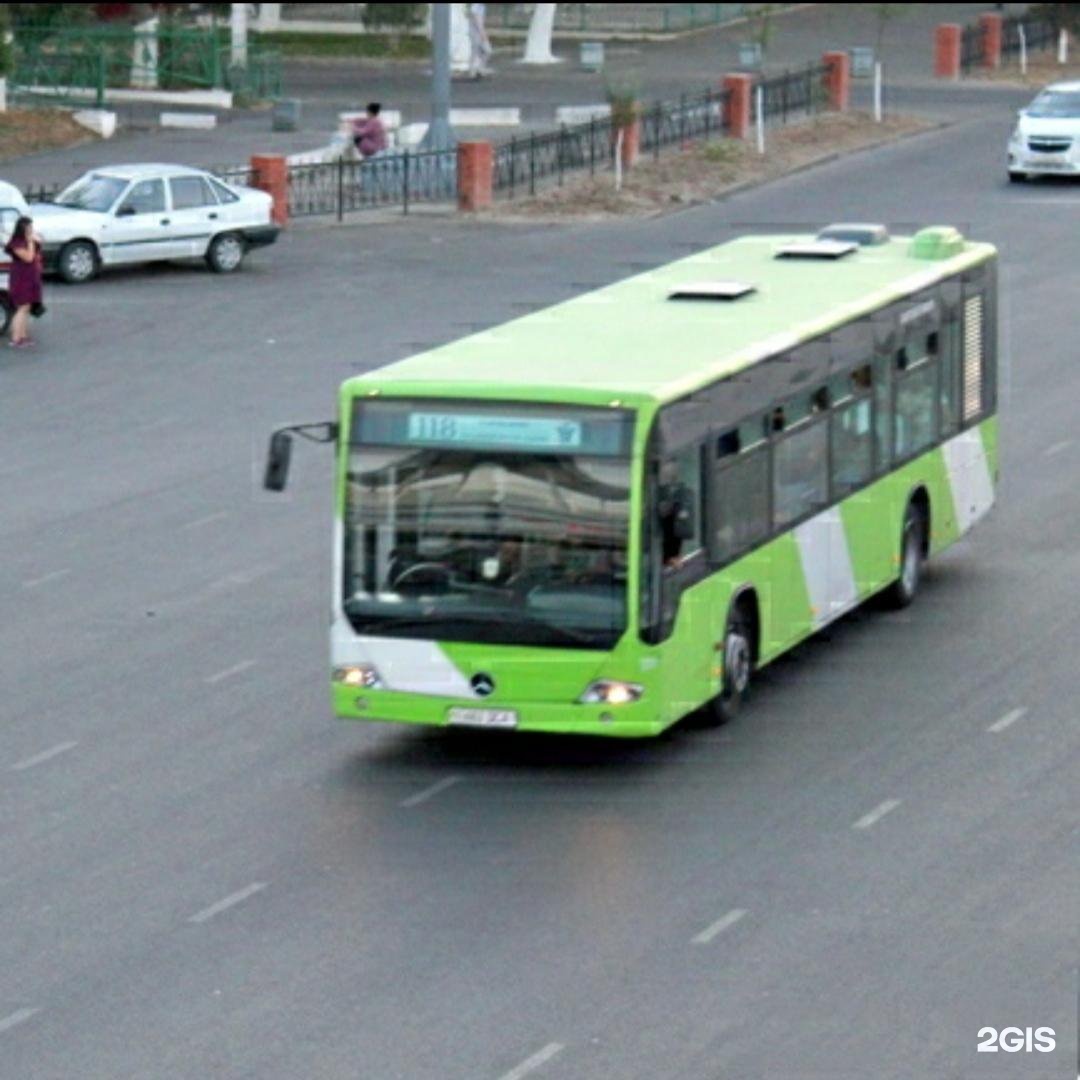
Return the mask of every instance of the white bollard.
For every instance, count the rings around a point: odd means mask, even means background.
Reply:
[[[1058,49],[1058,55],[1057,57],[1059,65],[1065,65],[1068,61],[1068,31],[1063,27],[1059,30]]]
[[[615,188],[616,192],[621,191],[622,183],[622,151],[625,129],[621,127],[617,131],[615,151]]]
[[[883,118],[882,99],[882,62],[876,61],[874,67],[873,108],[875,122],[881,123]]]
[[[1027,57],[1026,36],[1023,24],[1019,24],[1018,28],[1020,48],[1020,62],[1021,74],[1026,76],[1027,72]]]

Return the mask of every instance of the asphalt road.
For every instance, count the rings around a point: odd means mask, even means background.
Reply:
[[[608,225],[512,228],[434,220],[294,230],[232,279],[181,266],[113,274],[83,289],[52,288],[37,350],[0,355],[0,1076],[5,1080],[352,1080],[741,1080],[1073,1077],[1077,1064],[1078,730],[1075,642],[1080,625],[1080,444],[1075,322],[1080,189],[1057,184],[1007,187],[1001,163],[1006,110],[664,219]],[[1003,480],[995,516],[934,565],[918,603],[904,614],[856,613],[762,675],[750,711],[725,730],[633,744],[465,736],[338,724],[329,717],[326,680],[331,464],[325,448],[298,449],[290,494],[274,499],[255,487],[267,433],[276,422],[328,419],[341,378],[745,230],[840,219],[954,223],[1003,250]],[[1054,1027],[1054,1053],[976,1053],[980,1027]]]

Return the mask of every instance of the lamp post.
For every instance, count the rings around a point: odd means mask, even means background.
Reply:
[[[433,66],[431,120],[420,147],[425,150],[449,150],[456,146],[457,140],[449,119],[451,74],[450,53],[450,5],[446,3],[434,3],[432,7],[432,32]]]

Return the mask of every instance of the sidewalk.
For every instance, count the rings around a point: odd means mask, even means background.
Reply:
[[[215,131],[121,130],[116,138],[0,163],[0,177],[20,186],[64,183],[86,169],[111,163],[138,161],[175,161],[197,166],[244,164],[253,153],[295,153],[325,145],[337,127],[337,114],[376,99],[402,112],[404,123],[428,120],[430,112],[430,66],[427,62],[321,61],[287,61],[283,68],[286,95],[302,101],[301,131],[288,133],[272,132],[270,111],[221,114]],[[723,73],[737,69],[737,48],[748,32],[743,24],[695,32],[665,42],[609,43],[606,48],[606,74],[587,72],[580,68],[578,42],[556,42],[555,51],[563,64],[528,68],[516,62],[521,47],[497,53],[494,78],[477,82],[454,80],[451,94],[454,107],[515,106],[522,110],[522,126],[459,131],[462,136],[499,140],[552,128],[556,106],[603,103],[608,80],[632,81],[644,100],[667,98],[717,85]],[[825,50],[874,45],[877,34],[875,5],[823,4],[808,6],[776,15],[764,67],[767,74],[818,61]],[[956,84],[932,83],[933,27],[942,22],[972,23],[987,6],[978,4],[910,4],[887,25],[882,52],[889,92],[906,86],[934,88],[932,110],[936,115],[969,95],[956,95]],[[121,121],[153,122],[161,108],[122,109]],[[864,92],[856,83],[856,103],[861,105]],[[1013,4],[1004,7],[1021,11],[1027,5]]]

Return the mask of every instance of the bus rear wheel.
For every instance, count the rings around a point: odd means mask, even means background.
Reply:
[[[926,542],[926,525],[925,516],[917,505],[913,502],[908,504],[902,529],[900,556],[900,572],[898,578],[889,589],[888,598],[894,608],[904,608],[910,605],[914,600],[921,582],[923,561]]]
[[[705,710],[705,719],[707,726],[719,726],[733,720],[742,709],[748,693],[753,667],[753,655],[752,624],[741,607],[735,606],[729,614],[722,647],[722,684],[720,693],[709,702]]]

